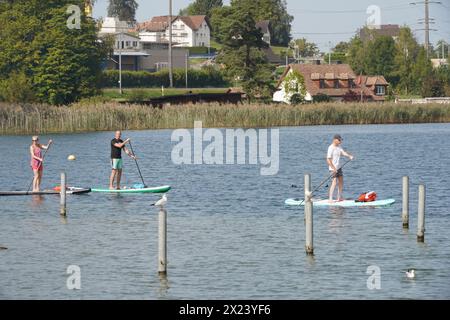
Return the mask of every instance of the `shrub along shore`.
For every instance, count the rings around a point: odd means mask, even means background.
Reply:
[[[96,102],[85,102],[66,106],[32,105],[16,105],[0,104],[0,134],[27,134],[66,133],[98,131],[159,129],[192,128],[195,121],[203,121],[203,127],[243,127],[241,128],[320,125],[370,124],[431,123],[441,123],[450,122],[450,104],[438,104],[418,105],[387,103],[380,104],[374,103],[334,103],[312,104],[294,106],[274,104],[266,105],[248,104],[236,105],[203,104],[183,106],[167,106],[162,109],[139,105],[123,105],[113,102],[100,103]]]

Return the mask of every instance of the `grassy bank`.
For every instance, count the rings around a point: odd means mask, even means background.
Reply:
[[[20,134],[99,131],[120,129],[125,130],[156,129],[169,128],[192,128],[195,120],[202,120],[204,127],[261,127],[315,125],[368,124],[425,123],[450,122],[450,105],[439,104],[417,105],[387,103],[383,104],[339,104],[333,103],[296,106],[278,105],[216,105],[170,106],[160,109],[136,105],[121,105],[114,103],[88,103],[84,102],[67,107],[57,107],[41,105],[30,105],[24,106],[0,104],[0,134]]]
[[[119,89],[115,88],[107,88],[102,90],[102,98],[105,98],[105,100],[122,99],[130,99],[137,94],[146,98],[147,99],[155,98],[163,96],[163,92],[161,88],[131,88],[123,89],[123,94],[119,94]],[[164,96],[183,95],[190,92],[194,94],[207,93],[225,93],[229,88],[191,88],[187,89],[183,88],[164,88]]]

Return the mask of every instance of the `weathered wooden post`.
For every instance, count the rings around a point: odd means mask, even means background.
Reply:
[[[313,242],[313,204],[311,198],[311,174],[305,174],[304,180],[305,184],[305,199],[304,197],[305,203],[304,209],[305,219],[305,247],[307,255],[314,255]]]
[[[409,179],[408,175],[403,177],[402,196],[402,220],[403,228],[408,229],[409,227]]]
[[[418,222],[417,241],[420,242],[424,242],[425,222],[425,200],[426,196],[425,185],[421,184],[419,187],[418,209]]]
[[[65,172],[62,172],[61,175],[60,194],[60,213],[62,216],[66,216],[66,176]]]
[[[165,209],[161,208],[159,212],[159,227],[158,231],[159,235],[159,256],[158,271],[159,275],[166,275],[167,273],[167,213]]]

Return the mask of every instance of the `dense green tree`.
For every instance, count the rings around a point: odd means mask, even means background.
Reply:
[[[211,11],[216,8],[219,8],[223,6],[223,1],[221,0],[196,0],[184,9],[180,10],[180,15],[205,15],[209,17],[211,16]]]
[[[350,46],[349,42],[346,42],[342,41],[340,42],[331,50],[335,53],[347,53]]]
[[[108,16],[113,17],[118,17],[121,21],[136,22],[135,14],[136,16],[136,11],[138,7],[138,3],[134,0],[109,0],[109,3],[107,11],[108,12]]]
[[[260,30],[256,28],[256,24],[252,14],[246,10],[239,4],[235,4],[220,25],[217,31],[218,35],[224,46],[218,58],[218,62],[225,66],[225,74],[231,82],[239,81],[242,85],[249,97],[271,97],[271,92],[272,68],[268,62],[262,49],[268,45],[262,40],[262,34]]]
[[[395,58],[396,52],[395,43],[392,37],[388,36],[379,36],[373,41],[369,42],[365,60],[365,73],[371,75],[383,75],[388,81],[395,85],[398,81],[394,74],[395,67]]]
[[[101,62],[105,58],[107,49],[97,40],[97,30],[94,21],[84,16],[84,0],[50,0],[46,1],[34,0],[25,0],[10,2],[0,2],[0,40],[0,79],[4,85],[18,79],[26,84],[32,84],[33,95],[40,101],[55,104],[65,104],[96,93],[97,83],[101,70]],[[70,5],[77,5],[80,9],[80,27],[73,26],[71,22],[78,19],[77,14],[66,12]],[[30,87],[25,85],[25,91]],[[27,98],[32,96],[26,93]]]
[[[253,17],[256,22],[266,20],[270,20],[270,28],[272,45],[287,46],[291,39],[290,32],[291,34],[291,24],[294,17],[288,14],[286,0],[231,0],[231,6],[239,5],[241,9],[253,15]]]

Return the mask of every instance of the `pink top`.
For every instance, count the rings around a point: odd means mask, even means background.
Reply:
[[[32,158],[31,161],[31,167],[35,170],[42,167],[41,163],[42,162],[34,158]],[[34,156],[41,158],[42,158],[42,153],[41,148],[37,147],[34,147],[33,150]]]

